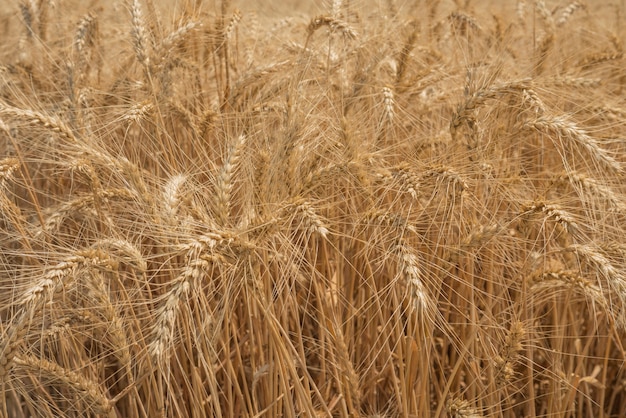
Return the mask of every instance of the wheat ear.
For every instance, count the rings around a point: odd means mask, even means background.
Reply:
[[[528,124],[531,127],[540,132],[547,133],[555,133],[560,140],[567,139],[583,147],[598,162],[614,171],[622,171],[622,164],[616,160],[609,152],[601,147],[596,140],[591,137],[582,129],[575,124],[562,117],[554,117],[552,118],[543,116]],[[555,145],[559,143],[553,140]]]
[[[97,383],[85,377],[79,373],[66,369],[57,364],[47,360],[30,356],[17,356],[14,360],[16,366],[24,370],[31,372],[41,380],[60,383],[65,387],[69,389],[91,408],[94,413],[114,418],[118,415],[113,411],[113,403],[104,395],[102,390]]]

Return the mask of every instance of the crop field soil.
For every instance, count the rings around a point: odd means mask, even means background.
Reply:
[[[0,418],[98,417],[113,418],[294,417],[386,418],[573,417],[626,417],[626,59],[626,1],[512,0],[316,0],[305,1],[151,0],[0,0]]]

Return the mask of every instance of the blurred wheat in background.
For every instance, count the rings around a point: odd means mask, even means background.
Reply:
[[[0,15],[0,417],[456,417],[626,417],[626,243],[626,82],[624,2],[439,0],[298,2],[158,1],[3,0]]]

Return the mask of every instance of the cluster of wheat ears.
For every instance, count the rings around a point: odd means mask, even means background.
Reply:
[[[626,415],[626,243],[626,62],[623,56],[625,2],[596,4],[555,0],[489,2],[429,0],[319,2],[310,14],[295,12],[278,0],[268,3],[284,15],[270,16],[224,0],[139,1],[28,0],[3,3],[0,27],[0,416],[5,417],[473,417],[617,417]]]

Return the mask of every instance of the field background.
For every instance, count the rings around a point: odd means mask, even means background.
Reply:
[[[0,0],[0,417],[97,417],[619,417],[626,416],[626,243],[626,64],[623,51],[626,34],[626,1],[315,1],[142,1]]]

